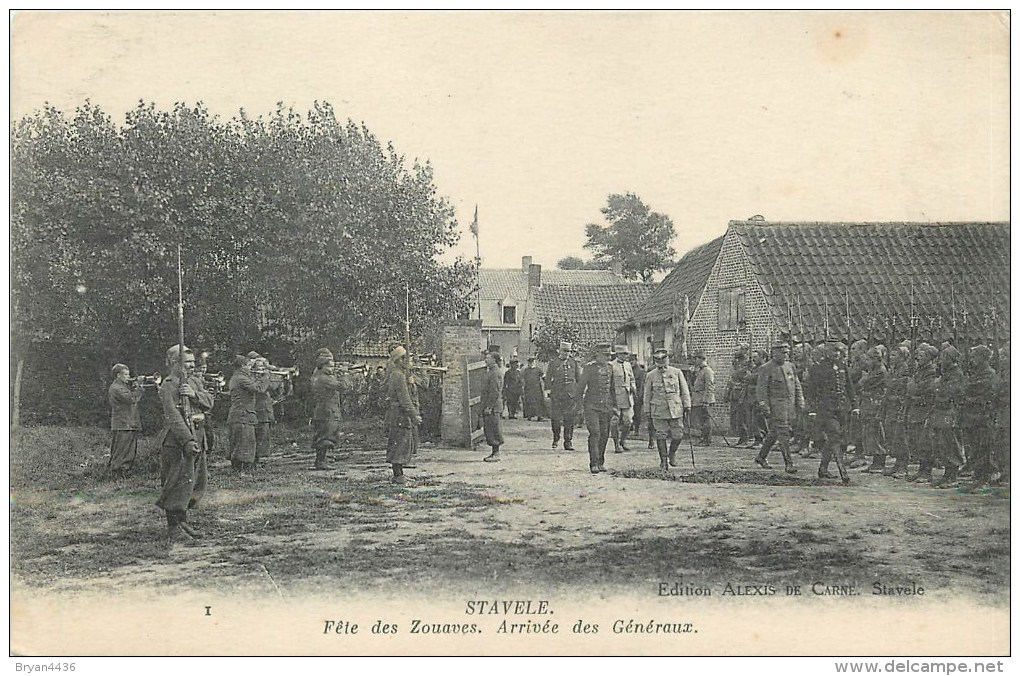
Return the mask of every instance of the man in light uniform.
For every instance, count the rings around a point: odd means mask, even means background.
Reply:
[[[618,345],[614,347],[615,358],[611,363],[614,376],[614,389],[613,396],[615,408],[619,413],[614,413],[610,423],[610,433],[613,439],[615,452],[620,453],[627,450],[626,441],[633,420],[634,402],[636,383],[632,366],[628,359],[629,353],[625,345]]]
[[[677,466],[675,457],[683,435],[683,419],[689,415],[691,404],[691,397],[685,377],[680,370],[669,365],[668,352],[664,347],[654,350],[653,357],[655,367],[646,374],[643,400],[646,408],[645,417],[650,434],[653,430],[660,460],[660,470],[669,471],[670,466]],[[667,451],[667,438],[670,444]]]

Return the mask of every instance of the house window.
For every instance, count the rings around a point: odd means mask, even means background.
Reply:
[[[726,289],[719,289],[718,326],[718,330],[736,330],[744,321],[745,293],[742,287]]]
[[[503,324],[510,324],[512,325],[517,323],[517,317],[516,315],[517,307],[512,305],[504,305],[502,309],[502,320]]]

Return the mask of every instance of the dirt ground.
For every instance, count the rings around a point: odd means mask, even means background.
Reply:
[[[682,446],[680,465],[668,477],[657,471],[657,455],[641,440],[632,440],[629,453],[607,453],[607,474],[589,474],[585,430],[576,431],[573,452],[550,448],[549,422],[503,420],[507,441],[501,463],[481,463],[485,451],[423,446],[406,488],[390,485],[378,423],[353,424],[329,471],[313,471],[308,429],[277,429],[273,452],[254,475],[237,475],[220,454],[210,460],[210,487],[205,502],[190,518],[207,536],[191,545],[168,548],[163,537],[165,521],[153,504],[159,492],[155,458],[148,439],[133,477],[112,480],[105,472],[106,431],[62,428],[27,428],[13,441],[11,464],[11,568],[14,587],[55,592],[103,592],[144,589],[169,591],[224,590],[276,599],[326,586],[370,593],[407,589],[465,594],[483,585],[487,592],[578,589],[597,594],[647,592],[661,581],[680,580],[720,592],[727,583],[759,581],[806,585],[924,585],[929,598],[966,596],[995,607],[1008,604],[1010,537],[1008,488],[973,495],[854,472],[852,486],[814,479],[818,460],[797,459],[798,475],[762,470],[752,462],[753,451],[717,446],[696,449],[697,473],[692,469],[689,446]]]

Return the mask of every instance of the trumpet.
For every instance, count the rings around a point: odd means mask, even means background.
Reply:
[[[368,365],[364,363],[359,364],[351,362],[341,362],[337,364],[341,371],[348,373],[367,373],[368,369]]]
[[[270,379],[275,381],[290,380],[296,378],[300,375],[300,370],[298,366],[286,367],[281,367],[270,364],[264,367],[255,367],[252,372],[261,375],[268,375]]]
[[[210,373],[206,372],[201,374],[204,388],[215,396],[222,394],[226,389],[227,381],[222,373]]]
[[[148,375],[141,375],[137,376],[132,379],[136,387],[159,387],[162,381],[162,376],[158,373]]]

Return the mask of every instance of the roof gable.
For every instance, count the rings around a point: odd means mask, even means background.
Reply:
[[[679,296],[688,296],[692,315],[696,308],[723,243],[724,235],[688,251],[647,299],[626,321],[626,326],[670,320],[673,314],[675,299]]]

